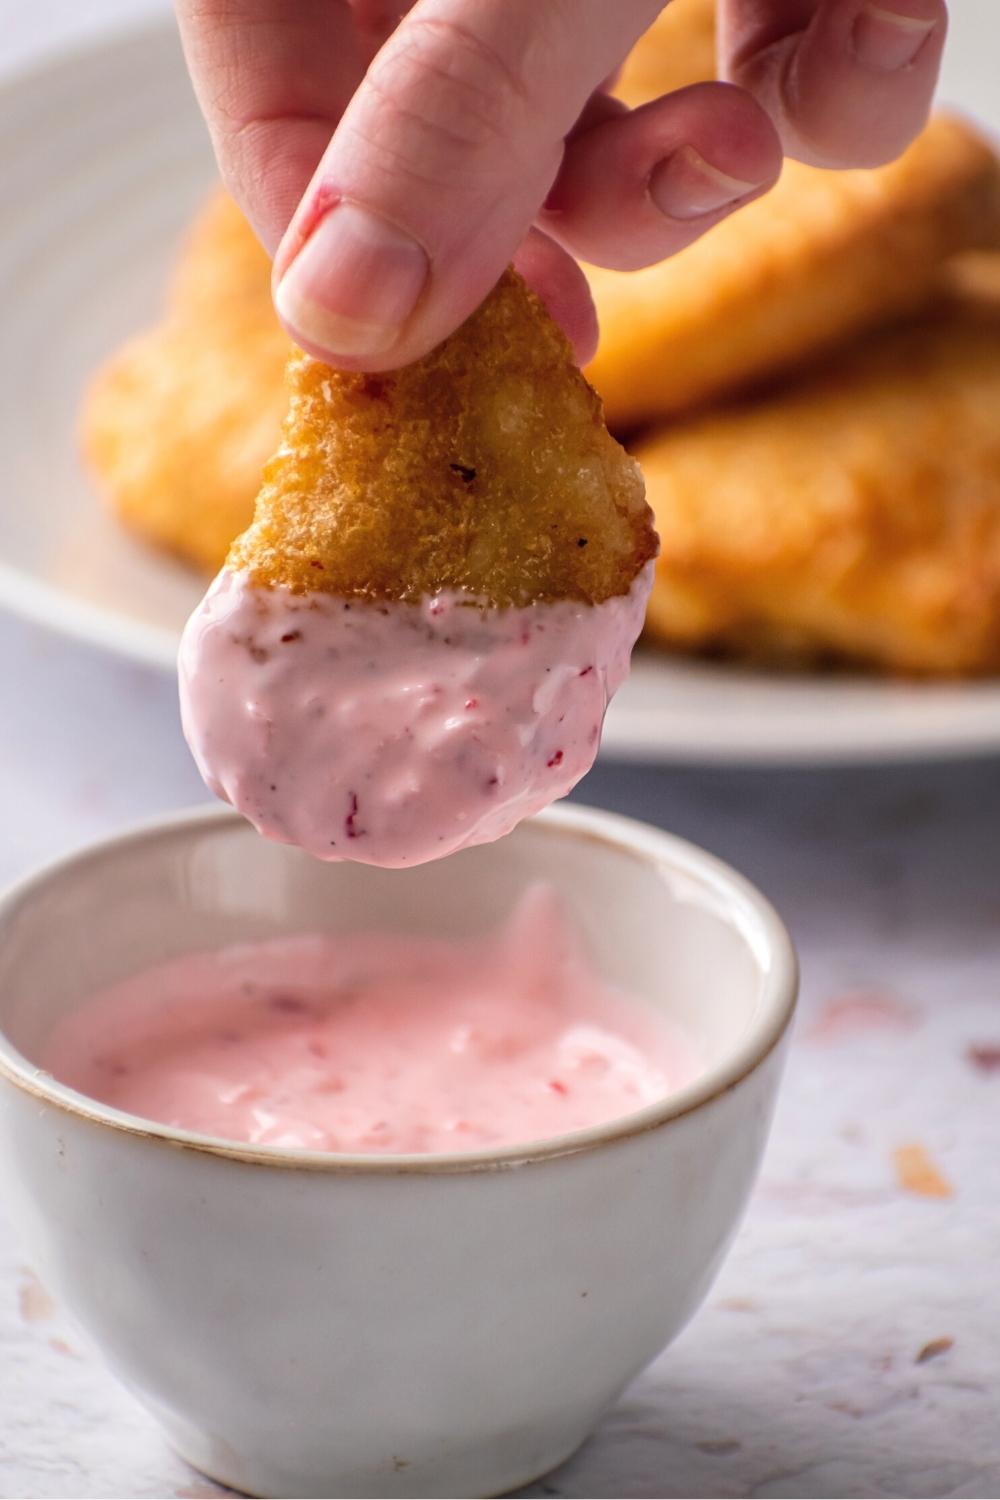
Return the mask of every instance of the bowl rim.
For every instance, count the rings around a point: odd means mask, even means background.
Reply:
[[[525,821],[529,826],[613,848],[663,874],[679,872],[723,900],[725,915],[761,964],[762,990],[756,1017],[730,1053],[682,1088],[636,1112],[562,1135],[475,1152],[404,1154],[337,1153],[242,1143],[164,1125],[104,1104],[65,1085],[26,1058],[0,1029],[0,1079],[71,1115],[160,1145],[224,1158],[243,1164],[347,1175],[443,1175],[502,1170],[605,1148],[662,1127],[708,1106],[756,1071],[782,1041],[793,1017],[798,995],[799,967],[792,940],[772,904],[744,875],[693,843],[638,820],[576,803],[561,803]],[[7,923],[53,881],[66,875],[82,874],[90,863],[142,845],[242,826],[250,837],[260,837],[229,807],[199,807],[152,818],[64,853],[0,891],[0,943]]]

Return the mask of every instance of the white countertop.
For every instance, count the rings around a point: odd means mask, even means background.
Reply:
[[[526,1494],[565,1496],[1000,1496],[1000,894],[1000,763],[781,773],[599,767],[584,786],[584,799],[632,813],[695,839],[739,866],[769,894],[792,928],[803,962],[803,1001],[783,1096],[759,1186],[736,1245],[705,1306],[673,1347],[638,1381],[575,1460]],[[205,797],[179,734],[172,682],[0,616],[0,882],[56,853],[140,817]],[[172,1455],[149,1417],[115,1384],[34,1281],[0,1206],[0,1497],[168,1497],[224,1494]],[[154,7],[142,0],[38,0],[4,10],[0,69],[93,27]],[[995,59],[979,44],[999,29],[985,17],[996,0],[961,0],[962,95],[973,103],[995,85]],[[921,1146],[949,1195],[925,1197],[901,1185],[896,1151]]]

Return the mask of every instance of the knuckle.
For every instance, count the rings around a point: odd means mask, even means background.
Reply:
[[[434,139],[451,152],[476,151],[501,144],[514,149],[530,113],[530,101],[516,71],[500,53],[474,31],[456,22],[427,17],[413,19],[398,32],[398,40],[368,77],[384,110],[405,116],[407,125]]]

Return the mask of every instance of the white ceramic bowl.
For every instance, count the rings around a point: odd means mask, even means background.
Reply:
[[[618,817],[564,805],[522,826],[507,839],[410,872],[317,863],[288,848],[266,843],[230,812],[199,812],[134,831],[57,863],[0,901],[0,1134],[8,1198],[42,1278],[97,1342],[110,1364],[196,1467],[236,1488],[267,1496],[486,1496],[523,1484],[568,1457],[624,1387],[684,1325],[705,1295],[739,1221],[767,1136],[796,989],[795,957],[780,921],[756,890],[722,864],[684,842]],[[531,879],[550,880],[585,930],[605,974],[668,1010],[696,1039],[710,1066],[692,1086],[622,1121],[521,1147],[455,1156],[353,1157],[234,1145],[153,1124],[103,1106],[55,1082],[32,1062],[53,1023],[98,988],[183,951],[301,929],[390,928],[458,935],[492,928]]]

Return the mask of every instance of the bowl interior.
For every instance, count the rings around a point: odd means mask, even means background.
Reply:
[[[565,805],[524,824],[506,839],[406,872],[348,864],[321,864],[293,849],[267,842],[231,813],[201,813],[133,833],[73,857],[21,886],[0,905],[0,1030],[24,1058],[36,1065],[45,1039],[56,1021],[104,986],[183,952],[294,932],[358,929],[421,932],[450,936],[482,933],[498,925],[532,882],[547,881],[560,893],[604,976],[668,1012],[693,1042],[710,1071],[767,1049],[788,1017],[791,962],[783,930],[765,902],[733,872],[677,839],[609,815]]]

